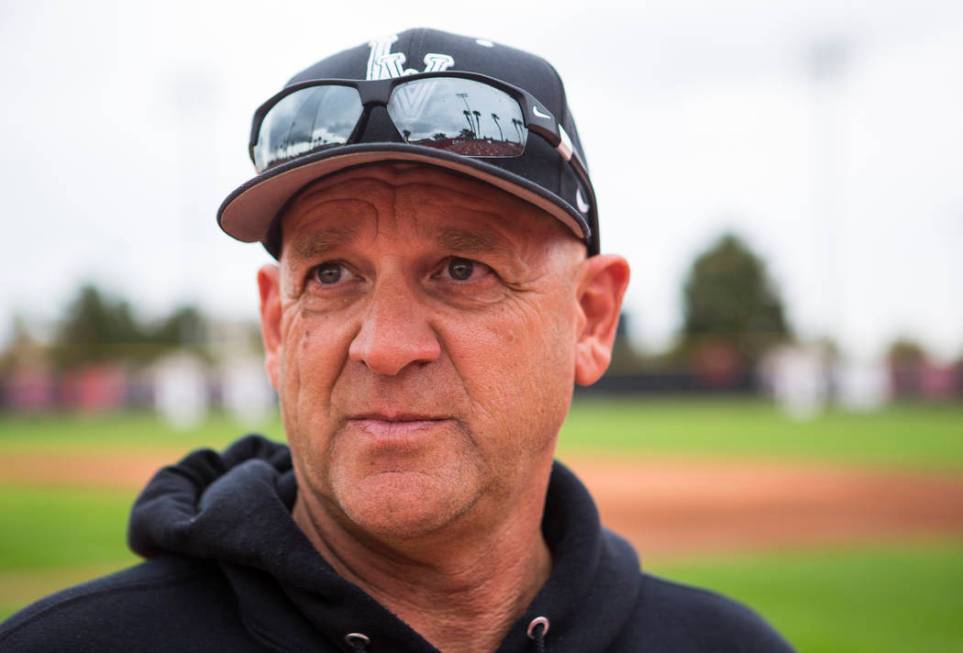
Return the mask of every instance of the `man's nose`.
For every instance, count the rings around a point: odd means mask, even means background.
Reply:
[[[441,349],[437,336],[428,321],[425,309],[406,285],[400,282],[384,282],[377,284],[361,319],[360,327],[349,347],[349,360],[360,362],[377,374],[392,376],[399,374],[409,365],[429,363],[438,359]]]

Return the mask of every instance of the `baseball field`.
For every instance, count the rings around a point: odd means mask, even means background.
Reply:
[[[963,651],[963,405],[899,405],[871,414],[832,412],[810,421],[796,423],[762,400],[578,400],[561,436],[559,458],[577,471],[596,496],[604,522],[636,543],[645,568],[654,573],[716,589],[754,606],[803,652]],[[138,489],[156,468],[199,446],[222,447],[245,431],[226,417],[215,417],[190,432],[175,431],[146,413],[99,416],[0,416],[0,619],[53,590],[136,562],[125,546],[126,515]],[[282,433],[276,422],[257,429],[276,438]]]

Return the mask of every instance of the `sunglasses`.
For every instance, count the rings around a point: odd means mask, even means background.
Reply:
[[[474,158],[510,158],[523,156],[530,132],[545,139],[574,170],[589,197],[589,206],[594,212],[595,198],[585,166],[558,120],[528,92],[492,77],[472,72],[448,71],[422,73],[380,80],[347,80],[333,79],[311,80],[289,86],[262,104],[255,113],[248,151],[258,173],[308,154],[359,141],[373,107],[384,106],[398,134],[404,142]]]

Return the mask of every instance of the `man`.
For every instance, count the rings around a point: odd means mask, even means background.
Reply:
[[[256,112],[250,148],[259,175],[230,195],[219,212],[221,228],[241,240],[262,242],[278,261],[257,273],[266,369],[278,393],[289,449],[252,435],[220,454],[203,450],[156,474],[133,507],[129,544],[147,563],[45,599],[12,619],[0,632],[3,650],[448,651],[787,651],[789,646],[751,611],[718,596],[641,574],[637,557],[626,541],[601,528],[590,495],[571,473],[552,458],[575,383],[592,384],[605,372],[630,271],[622,257],[599,254],[596,202],[559,77],[543,59],[500,45],[431,30],[412,30],[328,57],[302,73]],[[425,73],[404,66],[424,61]]]

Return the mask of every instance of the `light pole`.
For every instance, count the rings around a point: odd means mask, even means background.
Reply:
[[[466,108],[463,113],[468,121],[469,125],[469,129],[477,138],[477,131],[475,126],[472,121],[472,112],[469,105],[467,101],[467,92],[462,92],[460,93],[456,93],[457,97],[461,98]]]

